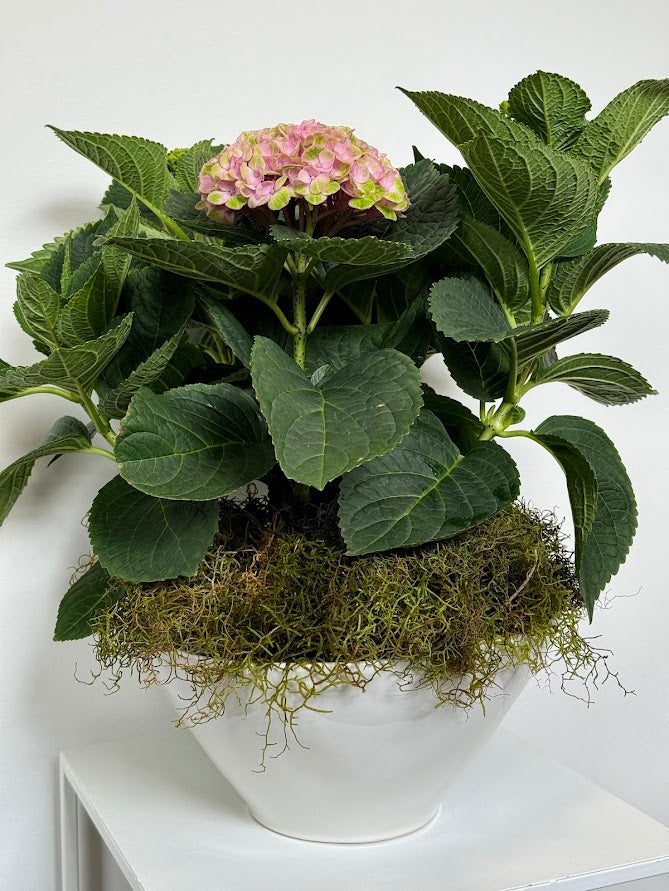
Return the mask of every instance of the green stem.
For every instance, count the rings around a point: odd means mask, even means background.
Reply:
[[[253,293],[252,295],[266,305],[272,310],[282,326],[291,336],[295,336],[298,332],[298,328],[291,323],[275,301],[259,293]]]
[[[533,254],[531,250],[528,250],[528,257],[532,319],[533,324],[543,321],[544,311],[544,307],[541,292],[540,277],[540,273]]]
[[[173,220],[169,216],[159,209],[149,201],[135,192],[136,197],[159,219],[167,229],[172,231],[179,239],[187,241],[191,240],[184,230]]]
[[[110,426],[108,421],[101,415],[89,395],[82,389],[80,389],[80,400],[82,405],[95,425],[97,431],[113,446],[115,445],[116,437]]]
[[[293,336],[293,353],[294,361],[304,370],[306,358],[307,325],[306,312],[306,280],[301,269],[299,274],[294,280],[293,311],[294,319],[293,319],[296,332]]]
[[[518,359],[517,346],[514,338],[509,339],[511,351],[509,376],[504,401],[515,405],[518,397],[516,392],[518,368]]]
[[[307,327],[307,335],[312,334],[316,327],[321,317],[334,293],[331,291],[325,293],[315,310]]]
[[[90,448],[83,450],[88,453],[100,455],[105,457],[111,460],[115,463],[117,463],[114,454],[110,451],[97,447],[91,446]]]
[[[540,275],[540,290],[542,305],[545,306],[546,302],[546,295],[553,273],[553,262],[549,262],[543,268]]]
[[[48,394],[57,395],[70,401],[81,404],[81,400],[79,395],[67,390],[61,388],[55,385],[40,385],[38,386],[25,388],[10,396],[6,397],[5,401],[7,401],[29,395],[38,394]]]

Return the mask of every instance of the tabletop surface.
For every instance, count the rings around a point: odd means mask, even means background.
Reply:
[[[293,840],[274,834],[255,823],[243,803],[186,730],[171,729],[159,736],[100,744],[61,753],[62,770],[135,891],[367,891],[507,891],[530,888],[587,891],[649,876],[666,874],[669,889],[669,829],[503,730],[498,732],[481,755],[475,759],[445,797],[439,817],[428,828],[396,841],[357,845],[329,845]]]

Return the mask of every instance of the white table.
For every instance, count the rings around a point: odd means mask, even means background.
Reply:
[[[441,814],[429,828],[392,842],[347,846],[328,845],[286,839],[254,823],[240,799],[209,761],[188,731],[171,729],[161,736],[94,745],[61,753],[63,891],[104,891],[101,879],[84,878],[82,863],[87,861],[82,836],[98,835],[125,877],[113,888],[128,887],[136,891],[508,891],[514,889],[587,891],[627,883],[619,891],[669,889],[669,829],[562,765],[548,759],[511,734],[501,730],[444,799]]]

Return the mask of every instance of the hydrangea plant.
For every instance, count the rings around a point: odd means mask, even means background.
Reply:
[[[309,121],[246,132],[225,147],[206,141],[176,152],[143,138],[53,129],[61,140],[106,171],[112,181],[101,203],[104,215],[9,266],[19,271],[15,317],[43,357],[28,368],[0,363],[0,399],[7,400],[43,392],[66,399],[89,416],[61,418],[34,449],[0,473],[0,521],[5,519],[39,459],[75,452],[100,456],[118,466],[118,474],[95,495],[87,524],[95,560],[62,598],[55,638],[85,637],[97,613],[115,597],[114,579],[138,583],[191,576],[201,564],[219,527],[219,500],[258,482],[266,484],[272,505],[338,500],[341,534],[351,557],[418,546],[474,527],[519,497],[519,471],[500,442],[511,436],[529,437],[551,453],[565,473],[574,522],[576,570],[588,611],[625,558],[636,528],[636,507],[630,482],[613,443],[595,423],[578,416],[551,416],[531,431],[523,427],[522,397],[531,389],[560,381],[606,406],[628,404],[654,392],[641,374],[620,358],[589,353],[562,354],[563,343],[606,322],[606,309],[580,309],[581,301],[598,278],[627,257],[643,252],[669,261],[669,245],[641,243],[596,244],[597,219],[610,189],[609,173],[669,110],[669,81],[641,81],[616,97],[598,116],[586,118],[591,105],[581,87],[559,75],[538,72],[517,83],[499,110],[440,92],[404,92],[462,154],[466,167],[448,167],[419,156],[401,171],[347,128]],[[420,366],[438,352],[462,391],[480,402],[479,414],[421,384]]]

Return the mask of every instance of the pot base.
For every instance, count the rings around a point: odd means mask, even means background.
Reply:
[[[374,844],[387,842],[415,834],[429,829],[441,814],[441,805],[439,805],[432,815],[426,820],[415,825],[401,828],[387,834],[370,836],[369,838],[361,837],[349,838],[342,835],[337,837],[306,834],[298,831],[290,831],[285,828],[280,828],[269,820],[265,820],[261,818],[249,808],[249,813],[253,820],[264,828],[284,837],[314,843],[340,845]]]

